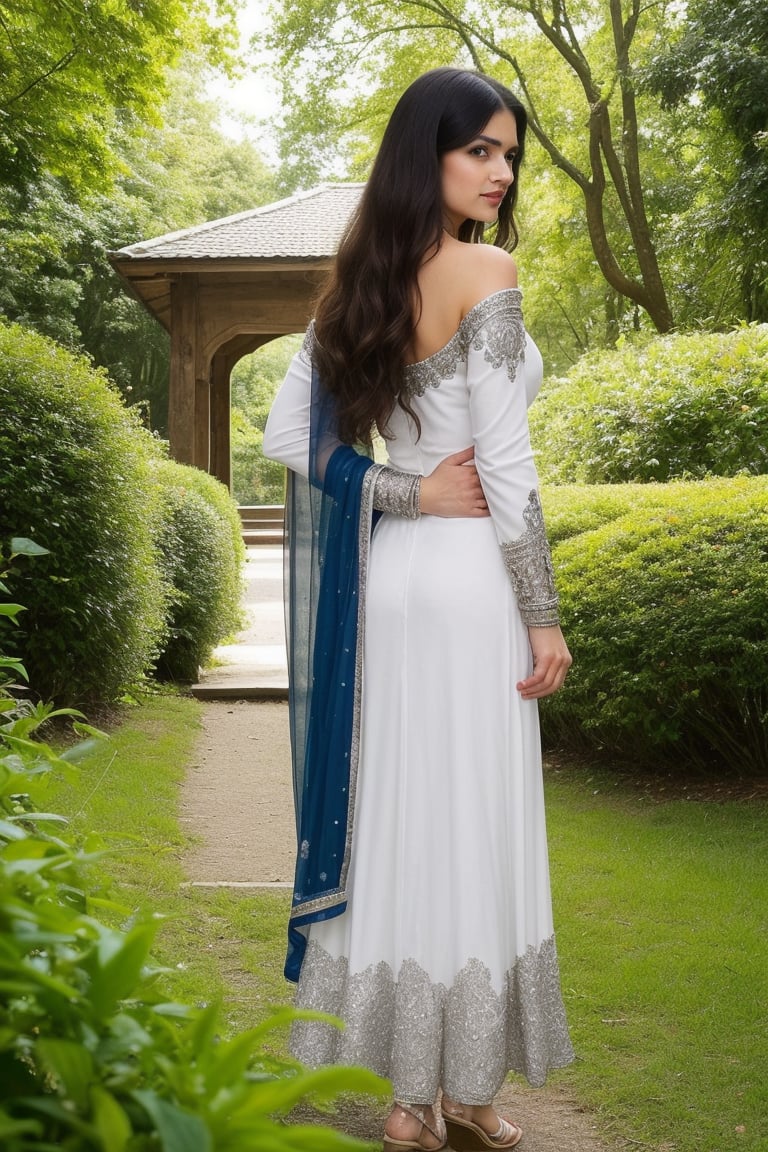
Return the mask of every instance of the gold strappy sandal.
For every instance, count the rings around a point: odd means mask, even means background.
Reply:
[[[419,1140],[402,1140],[391,1137],[385,1132],[383,1142],[383,1152],[394,1152],[406,1150],[413,1152],[439,1152],[447,1146],[446,1126],[439,1111],[435,1112],[434,1129],[426,1120],[426,1106],[417,1106],[405,1104],[397,1101],[394,1106],[401,1111],[404,1118],[407,1114],[412,1116],[420,1122],[421,1126],[435,1137],[439,1144],[431,1147],[426,1146]]]
[[[443,1106],[444,1121],[451,1148],[456,1152],[481,1152],[485,1149],[509,1149],[515,1147],[522,1138],[523,1130],[517,1125],[498,1116],[499,1128],[496,1133],[490,1134],[477,1124],[465,1118],[461,1106]]]

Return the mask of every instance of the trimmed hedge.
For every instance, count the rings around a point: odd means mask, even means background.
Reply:
[[[176,680],[189,681],[197,678],[199,668],[210,656],[215,645],[241,627],[242,566],[245,556],[240,517],[227,489],[214,478],[197,469],[165,459],[156,469],[160,500],[160,522],[158,540],[162,570],[169,588],[168,637],[158,660],[158,675]]]
[[[614,351],[583,356],[565,378],[548,380],[530,414],[532,438],[541,455],[539,468],[542,479],[549,482],[599,484],[663,481],[768,472],[768,325],[753,325],[725,334],[688,334],[659,337],[644,343],[625,342]]]
[[[103,372],[37,334],[0,323],[0,542],[15,537],[29,537],[49,552],[33,565],[16,565],[7,578],[16,600],[28,606],[14,632],[14,646],[29,673],[33,693],[61,704],[89,705],[115,701],[154,668],[176,679],[192,679],[215,644],[239,627],[243,549],[239,512],[225,487],[204,472],[166,460],[164,447],[141,426],[134,412],[126,408]]]
[[[0,541],[15,536],[31,538],[51,553],[11,573],[9,580],[15,598],[27,606],[13,644],[28,669],[33,690],[41,697],[76,704],[114,700],[149,667],[158,653],[165,627],[165,587],[156,561],[152,462],[157,453],[156,444],[110,386],[105,374],[38,334],[0,323]]]
[[[754,775],[768,770],[768,478],[746,478],[670,484],[550,488],[544,496],[562,605],[563,627],[575,661],[563,690],[542,704],[542,725],[546,743],[578,749],[600,749],[639,762],[726,767],[731,772]]]

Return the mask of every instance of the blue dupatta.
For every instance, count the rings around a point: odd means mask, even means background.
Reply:
[[[309,468],[309,480],[289,471],[286,504],[286,623],[288,658],[290,727],[298,850],[285,971],[286,978],[297,982],[306,946],[308,924],[342,914],[347,904],[346,886],[351,858],[359,745],[365,579],[373,515],[373,488],[380,466],[337,439],[334,429],[333,408],[313,368]]]

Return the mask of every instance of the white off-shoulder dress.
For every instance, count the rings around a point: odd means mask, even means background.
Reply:
[[[404,383],[422,430],[397,406],[390,419],[389,464],[395,469],[427,475],[447,456],[473,444],[491,518],[405,517],[384,512],[373,533],[368,570],[359,766],[348,909],[342,916],[312,925],[295,1003],[343,1018],[343,1032],[315,1021],[294,1026],[293,1051],[306,1064],[360,1063],[392,1079],[397,1100],[431,1105],[440,1087],[453,1099],[472,1105],[490,1102],[510,1070],[520,1071],[534,1086],[573,1058],[562,1003],[551,908],[537,704],[522,699],[515,685],[532,670],[527,628],[556,621],[556,602],[526,413],[542,381],[541,357],[523,327],[519,290],[508,288],[476,304],[444,349],[404,370]],[[277,396],[264,436],[264,452],[302,474],[307,474],[312,327]],[[387,506],[385,468],[380,505]]]

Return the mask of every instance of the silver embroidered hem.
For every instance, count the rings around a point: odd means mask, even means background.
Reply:
[[[385,466],[377,473],[373,501],[373,506],[377,510],[393,514],[404,518],[417,519],[420,515],[419,501],[422,476]]]
[[[529,947],[506,975],[501,992],[494,991],[489,970],[478,958],[469,960],[449,988],[434,982],[414,959],[404,961],[396,977],[385,961],[350,975],[347,957],[334,958],[315,941],[310,940],[296,995],[296,1006],[329,1013],[344,1021],[344,1030],[322,1022],[298,1021],[292,1026],[291,1049],[295,1057],[311,1067],[327,1064],[360,1064],[392,1080],[395,1098],[418,1104],[432,1104],[440,1087],[454,1099],[467,1104],[487,1104],[494,1098],[509,1071],[521,1072],[534,1087],[543,1084],[549,1070],[567,1065],[574,1059],[562,1002],[554,936],[536,948]]]
[[[523,514],[526,527],[522,535],[515,541],[502,543],[501,547],[505,565],[516,595],[523,621],[529,626],[544,627],[559,624],[558,597],[555,587],[554,574],[549,545],[547,539],[540,499],[537,491],[532,490]]]

